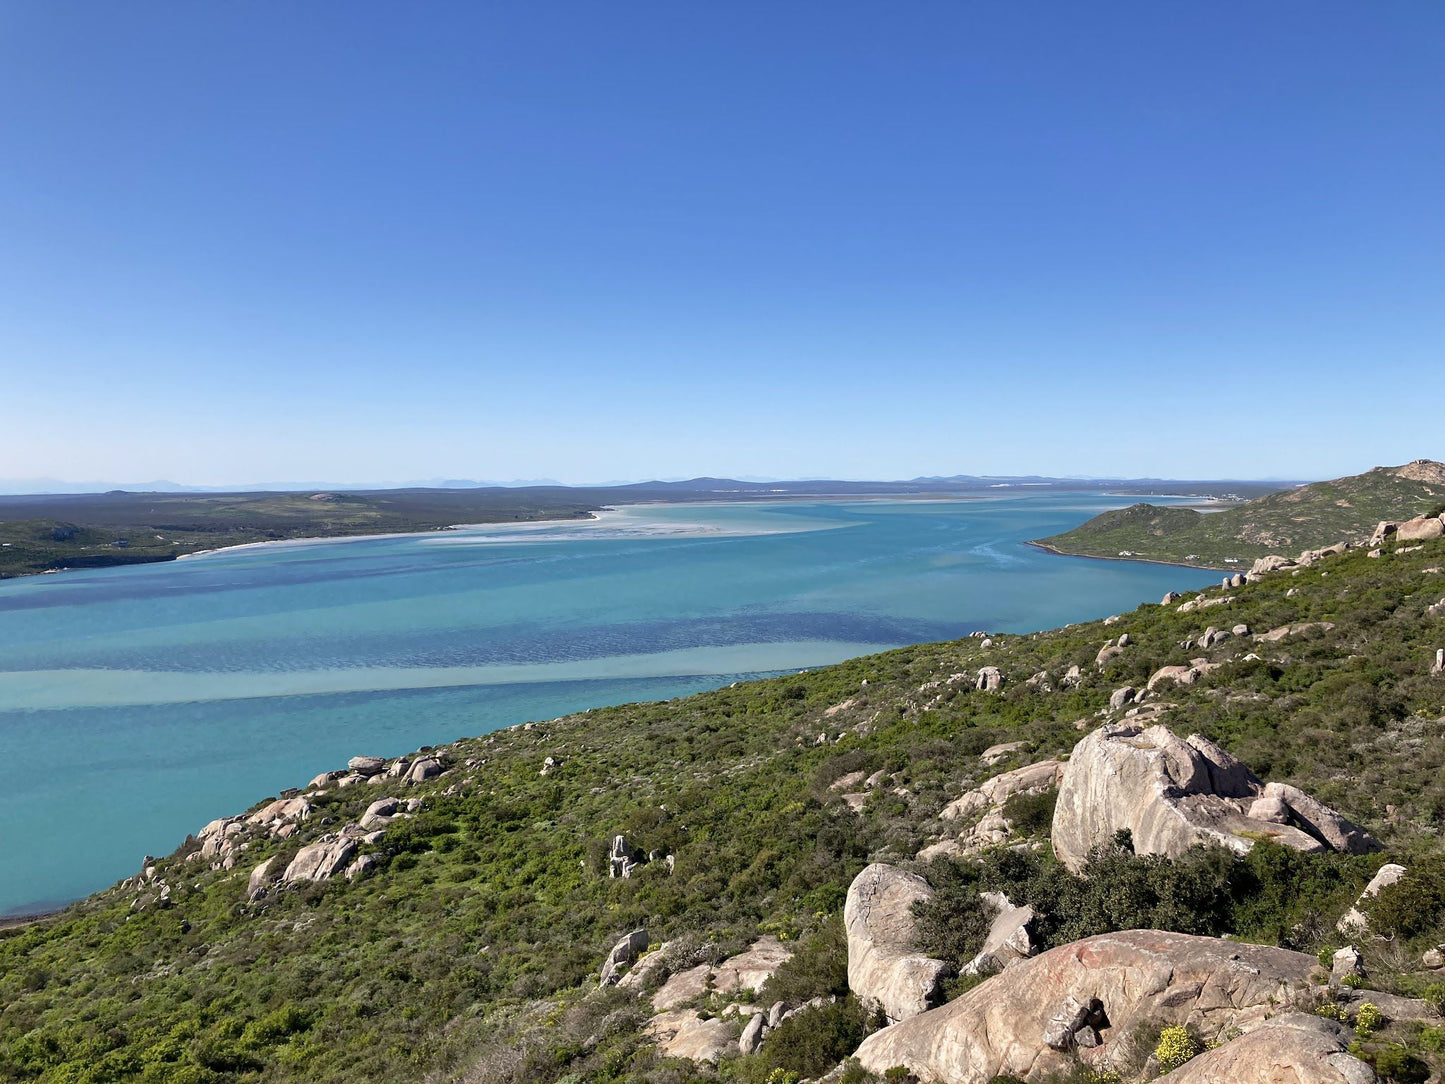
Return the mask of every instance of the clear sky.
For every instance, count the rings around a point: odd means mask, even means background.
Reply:
[[[377,482],[436,477],[586,481],[700,474],[888,478],[949,472],[1315,478],[1445,453],[1445,8],[1430,2],[785,2],[140,3],[0,1],[0,476],[219,484],[286,479]]]

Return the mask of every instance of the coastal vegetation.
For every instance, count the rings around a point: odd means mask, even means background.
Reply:
[[[421,751],[438,768],[343,786],[333,777],[279,797],[305,799],[307,814],[282,832],[241,821],[226,849],[193,837],[127,881],[0,939],[0,1081],[15,1082],[539,1081],[767,1081],[814,1077],[834,1068],[880,1021],[850,993],[841,916],[850,882],[872,860],[922,873],[935,893],[919,914],[925,949],[960,964],[976,951],[987,927],[979,893],[996,890],[1034,907],[1040,947],[1139,925],[1278,945],[1329,958],[1345,941],[1335,924],[1386,860],[1412,871],[1366,906],[1376,936],[1361,943],[1372,987],[1445,1004],[1445,986],[1419,960],[1445,938],[1445,675],[1431,670],[1445,635],[1445,540],[1370,555],[1359,548],[1247,584],[1042,633],[923,645],[666,702],[600,709]],[[976,859],[914,856],[953,831],[939,816],[959,796],[1001,772],[1068,753],[1088,731],[1123,714],[1110,704],[1120,688],[1147,689],[1161,669],[1199,659],[1189,683],[1155,682],[1148,701],[1175,732],[1210,738],[1266,778],[1296,784],[1366,828],[1385,845],[1379,854],[1307,854],[1262,842],[1246,855],[1204,848],[1175,859],[1137,853],[1119,837],[1071,873],[1048,850],[1052,794],[1009,800],[1018,849],[984,849]],[[701,1064],[663,1056],[648,1030],[651,994],[670,976],[728,959],[762,937],[795,949],[758,995],[701,989],[688,1004],[703,1018],[725,1020],[746,1000],[801,1006],[756,1052]],[[419,807],[356,846],[355,876],[277,884],[276,872],[390,795]],[[1431,1024],[1365,1020],[1357,1050],[1390,1079],[1444,1064],[1445,1032]],[[664,950],[636,983],[598,988],[598,973],[617,939],[639,929]],[[614,877],[618,835],[636,864]],[[270,858],[272,878],[253,893],[253,871]],[[956,998],[980,980],[962,976],[948,986]],[[1211,625],[1245,630],[1216,640]],[[856,1065],[842,1079],[871,1079]]]
[[[1367,537],[1377,523],[1439,513],[1445,506],[1445,465],[1423,460],[1401,466],[1376,468],[1360,475],[1295,487],[1208,512],[1185,507],[1163,507],[1142,503],[1104,513],[1065,533],[1038,540],[1038,544],[1059,553],[1085,556],[1147,560],[1222,568],[1241,563],[1247,568],[1254,559],[1273,553],[1289,553],[1332,545],[1342,539]]]

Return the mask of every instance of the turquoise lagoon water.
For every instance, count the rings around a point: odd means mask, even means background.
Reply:
[[[607,704],[665,698],[905,644],[959,637],[975,630],[1023,632],[1106,615],[1215,578],[1195,569],[1058,557],[1023,544],[1129,500],[1101,495],[1010,495],[981,500],[944,502],[841,501],[634,507],[604,514],[597,522],[481,528],[432,534],[239,549],[160,565],[67,573],[0,583],[0,752],[9,768],[0,795],[0,913],[37,908],[85,895],[135,871],[145,853],[165,854],[199,826],[364,753],[392,755],[521,722]]]

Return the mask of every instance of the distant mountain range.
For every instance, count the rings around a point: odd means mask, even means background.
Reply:
[[[0,495],[103,494],[118,491],[133,493],[274,493],[319,491],[364,492],[427,489],[501,489],[650,490],[858,493],[975,490],[1021,486],[1051,487],[1069,489],[1115,487],[1131,491],[1155,493],[1180,491],[1193,495],[1216,495],[1225,491],[1254,495],[1298,484],[1292,481],[1227,479],[1095,478],[1076,476],[981,476],[960,474],[949,476],[921,476],[905,480],[716,478],[710,477],[568,484],[552,479],[515,479],[507,481],[447,478],[418,479],[400,483],[313,481],[265,482],[221,487],[185,484],[164,480],[138,482],[68,481],[51,478],[0,478]]]

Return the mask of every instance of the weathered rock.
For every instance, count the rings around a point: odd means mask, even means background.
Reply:
[[[859,770],[847,773],[841,776],[829,785],[829,790],[848,790],[863,782],[866,776],[864,771]]]
[[[348,770],[364,776],[373,775],[383,770],[386,762],[384,758],[372,756],[354,756],[348,762]]]
[[[639,928],[627,934],[615,944],[601,968],[599,986],[604,987],[618,982],[622,968],[635,961],[648,946],[649,942],[648,935],[645,929]]]
[[[1031,906],[1014,906],[1005,894],[996,892],[984,892],[981,897],[992,910],[994,916],[980,952],[963,969],[963,973],[971,975],[999,971],[1014,961],[1031,956],[1034,949],[1027,926],[1033,921],[1034,912]]]
[[[638,855],[634,848],[629,844],[624,836],[619,834],[614,836],[610,846],[608,860],[609,878],[629,878],[631,873],[636,866]]]
[[[1430,672],[1432,676],[1445,673],[1445,649],[1436,649],[1435,659]]]
[[[341,773],[327,771],[315,776],[308,784],[308,789],[323,787],[334,779],[338,778]]]
[[[725,960],[715,968],[712,977],[712,987],[725,994],[741,989],[757,994],[780,966],[792,958],[792,949],[784,945],[774,936],[766,936],[759,939],[745,951]]]
[[[1055,760],[1045,760],[994,776],[947,805],[940,813],[941,820],[949,821],[983,812],[989,808],[1002,806],[1011,796],[1021,793],[1035,794],[1050,790],[1059,784],[1064,768],[1063,762]]]
[[[253,869],[248,879],[247,898],[249,902],[255,902],[266,895],[275,878],[271,871],[275,863],[275,856],[271,856],[259,864]]]
[[[1069,667],[1062,678],[1060,683],[1062,687],[1067,688],[1079,685],[1082,681],[1082,675],[1080,667],[1076,664]]]
[[[361,827],[368,829],[387,824],[395,815],[399,808],[399,801],[394,797],[386,797],[371,803],[366,810],[360,820]]]
[[[1111,694],[1109,704],[1110,710],[1120,710],[1133,701],[1137,690],[1132,686],[1124,686]]]
[[[344,872],[345,878],[350,881],[372,869],[380,865],[381,859],[377,854],[368,853],[356,857],[346,868]]]
[[[775,1028],[781,1023],[786,1009],[785,1001],[777,1001],[769,1008],[767,1025],[770,1029]]]
[[[1165,606],[1169,606],[1180,600],[1183,596],[1179,592],[1169,591],[1162,597],[1160,605]]]
[[[1371,546],[1380,546],[1387,540],[1389,536],[1394,534],[1398,527],[1397,523],[1386,521],[1381,521],[1372,534],[1367,544]]]
[[[302,881],[324,881],[343,869],[356,852],[358,843],[345,833],[329,833],[301,850],[284,870],[283,879],[287,884]]]
[[[653,1008],[659,1012],[667,1012],[704,994],[709,990],[714,968],[705,963],[670,976],[659,990],[653,995],[652,1002]]]
[[[1337,950],[1332,956],[1330,980],[1332,985],[1346,985],[1349,980],[1359,981],[1365,977],[1362,956],[1352,944]]]
[[[685,1059],[700,1063],[715,1063],[728,1051],[735,1048],[734,1025],[728,1021],[718,1017],[702,1020],[695,1011],[675,1010],[653,1018],[645,1028],[657,1043],[659,1053],[665,1057]]]
[[[407,781],[414,784],[423,782],[439,776],[443,770],[441,762],[435,758],[423,758],[416,761],[411,767],[406,776]]]
[[[924,1082],[983,1084],[1004,1073],[1028,1080],[1066,1071],[1077,1056],[1096,1069],[1108,1069],[1129,1044],[1114,1041],[1146,1024],[1185,1025],[1208,1041],[1217,1041],[1234,1029],[1248,1030],[1295,1001],[1312,997],[1311,973],[1318,967],[1314,957],[1281,949],[1150,930],[1136,930],[1088,938],[1018,962],[946,1005],[873,1034],[856,1053],[864,1068],[877,1073],[904,1064]],[[1044,1039],[1052,1020],[1084,1010],[1086,1027],[1094,998],[1108,1023],[1093,1048],[1075,1039],[1072,1052],[1056,1051]],[[1056,1024],[1050,1037],[1063,1041]]]
[[[1354,903],[1337,924],[1337,928],[1341,933],[1362,932],[1368,931],[1368,918],[1364,912],[1369,900],[1373,899],[1383,887],[1396,883],[1407,871],[1407,867],[1394,863],[1386,863],[1379,868]]]
[[[1027,748],[1027,743],[1022,741],[1014,741],[991,746],[979,756],[985,765],[992,766],[996,765],[1015,753]]]
[[[922,955],[914,947],[916,920],[912,910],[914,903],[929,900],[933,892],[922,878],[885,864],[875,863],[865,868],[853,881],[846,896],[844,916],[848,942],[848,977],[849,987],[866,1007],[880,1007],[891,1023],[909,1018],[930,1009],[942,997],[942,985],[951,970],[946,962]]]
[[[1258,642],[1277,642],[1287,638],[1315,630],[1328,631],[1335,627],[1332,622],[1322,621],[1282,626],[1257,635],[1253,638]]]
[[[1295,563],[1292,559],[1279,555],[1271,555],[1257,559],[1253,564],[1249,573],[1250,578],[1253,579],[1265,574],[1289,567]]]
[[[1245,586],[1247,579],[1244,573],[1236,573],[1228,579],[1228,586],[1232,588],[1239,588]]]
[[[1106,667],[1110,662],[1124,654],[1123,648],[1115,644],[1108,644],[1099,650],[1096,656],[1096,667],[1101,669]]]
[[[1358,854],[1379,846],[1366,832],[1295,788],[1279,784],[1264,785],[1235,758],[1198,735],[1182,740],[1160,724],[1143,730],[1127,723],[1103,727],[1081,740],[1064,767],[1052,828],[1054,852],[1071,870],[1081,870],[1092,847],[1108,844],[1118,830],[1129,829],[1136,852],[1179,857],[1195,844],[1220,845],[1245,854],[1260,839],[1269,839],[1305,852],[1317,852],[1329,848]],[[1271,819],[1256,819],[1250,815],[1258,798],[1276,798],[1288,807],[1287,823],[1280,821],[1271,804]]]
[[[993,692],[1001,688],[1004,680],[1002,673],[998,667],[988,666],[980,669],[977,673],[975,683],[976,689],[980,691]]]
[[[1440,517],[1418,517],[1400,524],[1397,529],[1395,535],[1397,541],[1422,541],[1438,538],[1445,534],[1445,526]]]
[[[1430,970],[1437,970],[1445,968],[1445,953],[1438,946],[1427,950],[1421,956],[1421,966]]]
[[[746,1056],[756,1053],[762,1046],[764,1034],[766,1030],[766,1018],[763,1013],[759,1012],[753,1014],[748,1023],[744,1027],[738,1045],[740,1054]]]
[[[1306,1013],[1288,1013],[1270,1020],[1260,1027],[1193,1058],[1182,1067],[1158,1079],[1157,1084],[1343,1084],[1377,1084],[1378,1078],[1368,1064],[1348,1053],[1350,1035],[1344,1025]]]
[[[630,989],[640,987],[654,974],[668,962],[667,951],[672,942],[664,942],[639,957],[628,970],[616,983],[619,989]]]

